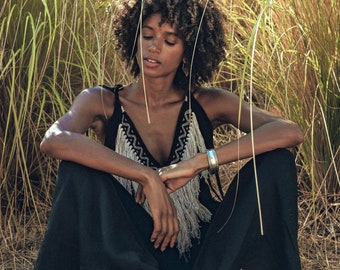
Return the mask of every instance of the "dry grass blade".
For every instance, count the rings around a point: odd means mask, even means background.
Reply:
[[[0,10],[0,224],[0,269],[31,269],[44,232],[51,204],[58,161],[42,156],[39,150],[39,144],[46,129],[66,111],[74,97],[84,88],[99,84],[127,83],[131,78],[128,72],[121,68],[122,62],[114,51],[112,21],[114,17],[116,1],[83,0],[77,1],[4,0]],[[340,155],[340,85],[339,81],[340,65],[340,0],[283,1],[239,0],[219,0],[223,5],[228,19],[227,23],[229,49],[212,84],[230,89],[252,104],[272,111],[299,123],[305,134],[305,142],[295,150],[299,176],[299,204],[300,220],[299,240],[303,269],[340,269],[339,255],[340,231],[340,183],[339,179]],[[237,127],[226,126],[215,131],[215,144],[241,136]],[[222,172],[226,189],[230,180],[244,161],[224,165]]]

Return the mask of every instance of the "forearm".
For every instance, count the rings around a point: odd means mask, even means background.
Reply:
[[[140,183],[143,187],[143,192],[148,202],[154,223],[154,228],[150,239],[154,244],[155,249],[159,247],[163,252],[168,245],[174,247],[179,229],[177,216],[175,208],[167,191],[157,172],[139,163],[120,155],[101,144],[79,133],[56,131],[56,134],[52,135],[48,132],[41,145],[41,150],[46,153],[52,156],[60,159],[73,161],[84,165],[90,167],[126,178]]]
[[[41,142],[41,151],[48,155],[59,159],[71,161],[99,170],[120,176],[143,184],[146,180],[149,169],[142,165],[117,153],[98,142],[82,134],[69,132],[61,132],[54,135],[49,135]]]
[[[285,148],[294,146],[298,144],[302,141],[302,135],[299,129],[295,124],[287,122],[287,124],[273,122],[262,126],[257,129],[252,133],[251,132],[242,137],[237,140],[222,146],[217,149],[217,153],[219,160],[220,164],[225,164],[237,160],[246,158],[279,148]]]
[[[220,165],[250,157],[266,152],[279,148],[285,148],[294,146],[302,142],[303,136],[298,126],[294,123],[284,120],[278,120],[266,124],[247,134],[236,140],[221,146],[216,149],[217,158]],[[196,171],[200,172],[209,168],[207,156],[205,153],[200,153],[195,157]]]

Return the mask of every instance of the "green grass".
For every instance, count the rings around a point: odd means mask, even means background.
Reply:
[[[0,210],[0,269],[31,269],[44,232],[53,194],[55,177],[58,161],[42,155],[39,150],[39,144],[46,129],[67,110],[73,99],[82,89],[100,84],[128,83],[131,77],[122,65],[114,49],[112,22],[115,13],[114,5],[108,6],[109,1],[5,0],[0,9]],[[305,135],[304,143],[294,149],[299,172],[299,196],[300,224],[299,239],[303,269],[334,269],[338,267],[340,224],[339,177],[340,157],[340,113],[340,59],[339,55],[340,41],[340,2],[336,0],[284,1],[237,0],[233,1],[221,0],[224,4],[228,19],[226,23],[229,49],[217,75],[212,84],[230,89],[257,106],[270,110],[299,123]],[[234,128],[227,127],[216,130],[216,143],[238,137],[238,131]],[[230,164],[225,172],[225,178],[230,178],[237,164]]]

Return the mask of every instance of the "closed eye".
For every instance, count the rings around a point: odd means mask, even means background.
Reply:
[[[165,43],[170,46],[174,46],[175,44],[176,43],[171,41],[165,40]]]

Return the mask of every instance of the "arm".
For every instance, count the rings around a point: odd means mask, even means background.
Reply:
[[[104,109],[109,118],[113,113],[114,95],[108,91],[103,90],[103,103],[101,97],[101,88],[83,90],[75,100],[68,112],[54,123],[47,131],[40,147],[41,151],[55,158],[72,161],[86,166],[135,181],[142,185],[146,197],[149,203],[154,222],[154,230],[151,236],[151,241],[153,241],[156,248],[161,245],[161,249],[165,249],[167,245],[174,246],[178,231],[178,223],[174,207],[170,198],[166,191],[164,186],[157,173],[152,169],[118,154],[100,143],[84,135],[89,128],[93,129],[100,138],[104,131],[105,122]]]
[[[81,92],[72,105],[69,111],[54,123],[47,131],[40,146],[41,151],[53,157],[64,160],[69,160],[90,167],[110,173],[129,178],[137,178],[137,175],[126,175],[127,172],[123,168],[127,166],[137,166],[139,165],[118,155],[100,143],[84,135],[87,130],[93,128],[98,136],[103,133],[104,121],[104,109],[112,116],[113,108],[104,103],[104,108],[101,102],[99,89],[88,89]],[[104,92],[106,103],[113,102],[113,96],[105,90]]]
[[[259,109],[253,106],[252,111],[249,104],[245,102],[240,103],[239,97],[229,92],[212,88],[212,93],[207,90],[202,92],[202,103],[203,108],[207,108],[207,113],[212,122],[216,126],[226,123],[230,123],[247,134],[238,140],[231,142],[220,147],[216,151],[220,164],[224,164],[233,161],[249,157],[279,148],[293,147],[303,141],[303,135],[298,125],[293,122],[274,115],[269,112]],[[254,140],[254,145],[252,142],[252,136]]]
[[[196,98],[200,103],[206,112],[214,127],[227,123],[232,124],[247,134],[237,140],[223,145],[216,149],[219,164],[224,164],[241,159],[245,158],[279,148],[285,148],[294,146],[302,142],[303,135],[298,125],[293,122],[274,115],[266,111],[253,107],[251,112],[250,105],[245,102],[240,103],[239,97],[227,91],[216,89],[204,89],[196,92]],[[190,160],[179,163],[175,169],[167,171],[161,175],[162,180],[166,182],[169,192],[173,191],[187,183],[193,176],[208,168],[208,162],[206,153],[199,153]],[[174,180],[176,178],[176,185]],[[253,137],[254,145],[252,142]]]

